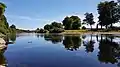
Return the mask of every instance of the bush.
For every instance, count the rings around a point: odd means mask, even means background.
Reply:
[[[42,29],[38,30],[40,31],[36,31],[36,33],[47,33],[49,31]]]
[[[6,29],[5,29],[1,27],[0,26],[0,31],[1,33],[6,35],[7,33]]]
[[[81,28],[85,30],[87,28],[84,26]]]
[[[48,32],[53,33],[60,33],[64,32],[64,29],[59,28],[56,28],[52,29]]]

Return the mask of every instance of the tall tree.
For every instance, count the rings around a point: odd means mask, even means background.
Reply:
[[[85,13],[85,19],[83,20],[85,24],[91,25],[90,26],[92,31],[92,25],[95,24],[94,19],[94,17],[92,13]]]
[[[80,29],[81,25],[81,19],[77,16],[71,16],[70,18],[74,19],[73,20],[72,28],[75,30],[78,29]]]
[[[56,22],[52,22],[51,25],[56,28],[56,27],[59,28],[63,28],[63,25],[60,23]]]
[[[68,30],[73,30],[71,29],[75,30],[80,28],[81,26],[81,19],[77,16],[72,16],[70,17],[65,17],[62,23],[63,23],[65,29]]]
[[[98,10],[97,8],[99,16],[98,19],[99,17],[99,24],[102,26],[100,27],[105,26],[107,29],[109,25],[110,26],[112,27],[114,23],[117,23],[120,19],[120,9],[118,4],[116,3],[118,2],[110,1],[111,2],[106,1],[104,2],[100,2],[102,3],[98,4]]]
[[[72,28],[72,22],[73,24],[72,20],[73,22],[72,18],[68,17],[65,17],[65,18],[62,23],[63,23],[64,27],[64,29],[69,30],[73,29]]]
[[[51,25],[48,24],[44,26],[44,29],[49,31],[49,30],[53,28]]]

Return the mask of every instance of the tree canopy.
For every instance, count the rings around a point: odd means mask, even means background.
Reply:
[[[92,25],[95,24],[94,19],[94,17],[92,13],[85,13],[85,19],[83,20],[85,24],[89,24],[91,27],[92,30]]]
[[[101,27],[104,26],[106,26],[107,29],[109,24],[111,27],[112,27],[114,23],[118,23],[118,22],[120,19],[120,9],[118,4],[117,3],[117,2],[112,1],[108,2],[110,1],[106,1],[104,2],[100,2],[100,4],[98,4],[98,10],[97,8],[99,16],[98,19],[99,17],[99,25],[101,25]]]
[[[64,26],[64,29],[69,30],[75,30],[80,29],[81,25],[81,19],[77,16],[73,16],[69,17],[65,17],[63,21],[62,22]]]

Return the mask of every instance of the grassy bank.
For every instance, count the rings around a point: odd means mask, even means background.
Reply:
[[[120,30],[118,31],[107,31],[107,32],[103,30],[101,31],[102,30],[97,31],[93,31],[83,30],[64,30],[66,31],[61,34],[120,34]]]

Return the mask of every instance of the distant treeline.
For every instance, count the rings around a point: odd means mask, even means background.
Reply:
[[[117,2],[113,1],[103,1],[105,2],[100,2],[97,7],[97,12],[98,10],[99,18],[98,16],[99,21],[97,22],[94,21],[94,17],[93,13],[86,12],[84,15],[85,15],[85,19],[83,20],[81,20],[78,16],[74,16],[68,17],[68,16],[64,18],[64,19],[61,24],[61,22],[53,22],[50,24],[46,24],[44,27],[44,29],[40,29],[38,28],[37,27],[36,32],[40,33],[44,33],[48,32],[53,33],[59,33],[64,31],[65,30],[73,30],[86,29],[85,25],[89,25],[91,28],[91,30],[93,30],[97,31],[98,30],[98,26],[101,26],[102,31],[104,29],[103,27],[107,28],[105,29],[109,31],[110,30],[118,30],[120,29],[118,26],[117,29],[114,25],[113,27],[113,24],[118,23],[120,22],[120,6]],[[93,29],[92,26],[92,25],[96,24],[97,24],[96,27],[96,29]]]
[[[32,33],[36,31],[34,30],[26,30],[20,29],[16,29],[16,32],[19,33],[24,33],[22,32],[27,33]]]

